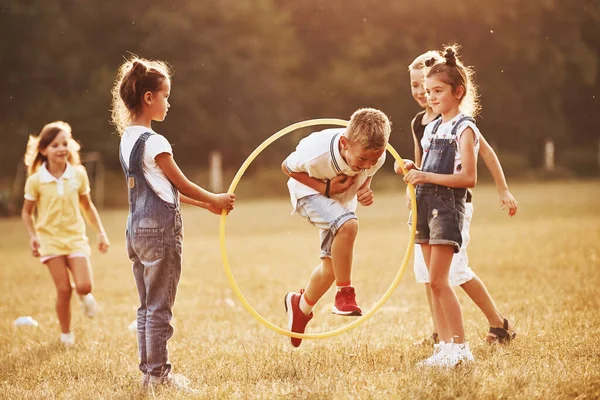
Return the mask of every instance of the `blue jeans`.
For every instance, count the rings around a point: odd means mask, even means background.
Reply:
[[[120,159],[128,181],[130,213],[128,217],[126,234],[128,255],[133,263],[133,273],[141,303],[137,311],[137,333],[140,361],[139,368],[145,374],[157,377],[166,377],[172,368],[168,360],[167,341],[173,336],[173,328],[170,323],[182,267],[183,225],[179,207],[177,190],[173,187],[176,203],[170,204],[161,199],[150,186],[144,176],[142,165],[145,143],[151,133],[145,133],[138,139],[132,151],[128,169],[122,159]]]

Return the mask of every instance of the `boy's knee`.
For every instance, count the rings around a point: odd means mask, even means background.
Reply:
[[[344,223],[338,230],[336,236],[340,236],[340,235],[349,237],[354,238],[357,236],[359,228],[358,221],[357,219],[350,219]]]

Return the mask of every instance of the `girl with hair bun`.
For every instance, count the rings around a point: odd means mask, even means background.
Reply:
[[[469,266],[467,247],[470,237],[470,226],[473,214],[472,194],[469,189],[465,203],[465,212],[462,229],[462,236],[463,242],[459,252],[453,257],[449,273],[450,286],[461,286],[487,318],[490,328],[485,340],[489,343],[507,343],[515,337],[516,333],[506,318],[501,314],[484,284]],[[420,166],[423,149],[421,145],[426,125],[440,117],[433,110],[427,101],[424,85],[424,78],[428,63],[431,68],[437,61],[445,61],[455,65],[454,50],[447,52],[449,60],[436,51],[429,51],[417,57],[409,66],[411,89],[414,99],[424,110],[416,115],[411,124],[414,142],[414,149],[416,165]],[[493,177],[497,188],[500,202],[502,209],[507,208],[509,216],[513,216],[517,210],[517,203],[507,186],[506,179],[496,153],[481,135],[479,153]],[[429,284],[429,275],[420,245],[415,245],[414,269],[416,281],[424,284],[430,310],[432,311],[431,291]],[[415,344],[427,345],[432,346],[439,342],[438,330],[434,320],[433,332],[430,336]],[[463,99],[460,108],[473,112],[475,108]]]
[[[463,320],[460,304],[449,282],[450,267],[455,253],[459,252],[463,242],[462,232],[468,188],[474,187],[477,181],[476,165],[481,136],[473,118],[479,110],[476,88],[472,79],[473,72],[457,58],[455,46],[450,46],[439,56],[426,57],[425,89],[428,103],[434,114],[441,116],[426,126],[422,140],[424,155],[421,167],[408,160],[405,165],[409,171],[404,178],[406,182],[417,186],[417,231],[415,243],[420,244],[429,275],[433,316],[440,340],[431,356],[419,365],[451,367],[463,362],[474,361],[469,345],[465,340]]]
[[[161,122],[165,119],[170,106],[168,99],[171,93],[171,73],[166,63],[134,57],[121,65],[112,92],[113,98],[112,119],[121,137],[119,156],[126,177],[129,199],[129,214],[127,222],[126,238],[128,255],[133,263],[133,272],[140,299],[140,306],[137,312],[137,335],[140,361],[139,368],[143,374],[142,387],[165,385],[187,392],[193,392],[186,377],[173,373],[168,357],[167,341],[173,336],[173,328],[170,323],[182,266],[183,226],[180,210],[180,202],[200,207],[220,215],[223,210],[230,211],[234,208],[235,196],[227,193],[217,194],[209,192],[190,181],[182,172],[174,159],[171,146],[165,137],[155,132],[151,126],[153,121]]]

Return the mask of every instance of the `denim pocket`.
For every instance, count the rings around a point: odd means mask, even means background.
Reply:
[[[465,213],[465,209],[464,202],[459,200],[458,202],[454,197],[448,197],[442,196],[441,198],[440,196],[440,201],[444,206],[450,210],[463,214]]]
[[[443,154],[443,150],[437,149],[432,149],[430,148],[427,153],[422,170],[424,172],[438,173]]]
[[[142,261],[151,262],[161,259],[164,255],[164,229],[160,228],[138,228],[133,231],[132,246],[139,259]]]

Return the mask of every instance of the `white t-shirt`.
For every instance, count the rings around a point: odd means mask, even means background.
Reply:
[[[165,137],[144,126],[128,126],[121,138],[120,151],[127,168],[129,168],[130,155],[136,142],[141,135],[146,132],[150,132],[155,133],[148,138],[145,145],[145,151],[143,157],[143,168],[144,176],[151,187],[158,196],[167,203],[174,204],[175,200],[171,183],[155,160],[156,156],[162,153],[168,153],[172,155],[172,147]]]
[[[385,161],[386,152],[382,155],[374,166],[367,170],[353,171],[340,154],[339,145],[340,136],[345,133],[345,128],[335,128],[313,133],[301,140],[293,153],[288,156],[285,161],[287,169],[291,172],[306,172],[311,177],[322,180],[332,179],[341,174],[357,177],[353,185],[346,192],[330,196],[338,201],[351,211],[355,211],[357,207],[356,193],[369,177],[373,176]],[[320,193],[294,179],[290,178],[287,183],[294,209],[292,213],[296,211],[298,199]]]
[[[433,128],[437,125],[437,121],[433,121],[426,126],[423,137],[421,140],[421,144],[423,148],[424,155],[428,152],[431,142],[434,138],[441,139],[447,139],[451,138],[452,130],[459,119],[465,117],[465,114],[460,113],[448,122],[444,122],[440,124],[434,137]],[[462,134],[468,126],[470,127],[476,135],[475,140],[475,154],[477,158],[480,145],[480,139],[481,134],[476,125],[469,121],[463,121],[458,128],[456,132],[456,138],[457,148],[455,156],[454,169],[454,174],[461,172],[461,166],[460,139]]]

